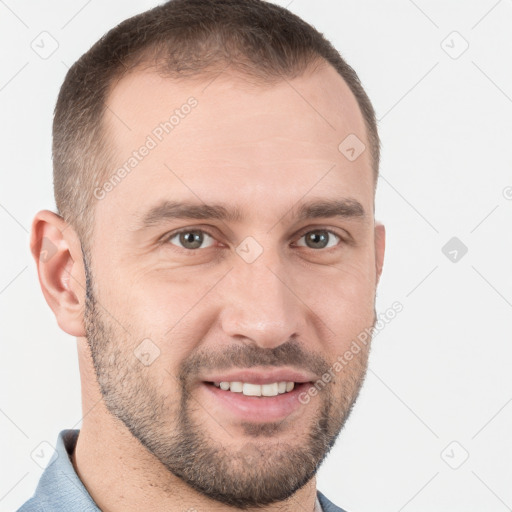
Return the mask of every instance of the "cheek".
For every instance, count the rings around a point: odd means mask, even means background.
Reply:
[[[339,354],[343,353],[360,334],[367,332],[374,322],[375,306],[375,283],[370,274],[363,271],[365,267],[358,265],[347,265],[336,269],[331,268],[329,274],[315,275],[312,286],[311,275],[296,276],[296,286],[301,288],[303,292],[301,296],[314,315],[320,318],[322,322],[327,328],[323,331],[329,341],[331,357],[335,359]]]
[[[348,314],[364,315],[367,310],[373,308],[375,295],[375,278],[373,268],[373,264],[370,257],[360,254],[324,268],[298,270],[293,273],[293,278],[295,285],[311,303],[316,305],[330,316],[335,316],[341,313]]]
[[[118,274],[106,287],[105,302],[113,316],[125,329],[135,344],[147,338],[153,341],[160,348],[159,362],[164,362],[169,369],[188,355],[199,344],[214,321],[213,310],[208,301],[209,293],[222,276],[223,272],[218,275],[218,271],[207,272],[198,270],[194,274],[182,271],[156,271],[152,269],[147,271],[132,271],[122,280]]]

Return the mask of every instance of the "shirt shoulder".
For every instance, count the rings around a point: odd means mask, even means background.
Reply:
[[[334,504],[329,500],[319,491],[317,491],[318,500],[319,500],[323,512],[349,512],[339,507]]]
[[[18,512],[46,512],[46,510],[41,503],[37,503],[37,501],[33,498],[31,498],[23,504],[17,511]]]
[[[75,448],[79,430],[62,430],[58,436],[55,451],[43,472],[33,496],[20,507],[17,512],[71,512],[75,511],[86,512],[101,512],[83,485],[75,471],[70,458]]]

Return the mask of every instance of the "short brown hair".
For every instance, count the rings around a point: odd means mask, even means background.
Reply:
[[[53,152],[54,192],[58,212],[75,228],[84,245],[91,235],[93,222],[93,190],[107,172],[110,162],[109,141],[102,122],[108,96],[117,81],[135,68],[148,65],[173,78],[200,77],[222,69],[228,64],[230,68],[266,83],[299,76],[310,66],[327,61],[343,78],[357,100],[366,125],[375,179],[378,175],[380,147],[374,109],[356,74],[327,39],[313,27],[286,9],[262,0],[170,0],[164,4],[125,20],[106,34],[69,69],[60,91],[55,109],[53,127]]]

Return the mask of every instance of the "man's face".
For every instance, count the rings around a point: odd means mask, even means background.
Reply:
[[[89,255],[86,328],[97,375],[107,407],[171,472],[208,497],[240,508],[282,501],[308,482],[335,441],[356,398],[366,372],[368,349],[366,345],[340,370],[336,364],[361,332],[373,326],[377,270],[383,250],[376,253],[373,208],[374,187],[369,148],[352,162],[337,147],[351,133],[367,144],[363,119],[347,86],[331,67],[268,87],[249,86],[243,79],[224,73],[212,82],[188,81],[179,83],[146,70],[125,77],[113,90],[105,119],[116,163],[108,177],[117,173],[113,186],[98,184],[94,234]],[[307,392],[329,370],[332,377],[316,395]],[[284,382],[295,382],[293,391],[283,392]],[[171,128],[160,126],[175,113]],[[129,172],[115,172],[127,162]],[[229,390],[223,382],[235,382]]]

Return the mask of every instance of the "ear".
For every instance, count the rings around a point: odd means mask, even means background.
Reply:
[[[382,223],[376,222],[375,227],[375,246],[376,268],[376,283],[378,284],[382,271],[384,259],[385,247],[385,227]]]
[[[40,285],[46,301],[52,310],[61,329],[70,335],[78,337],[85,336],[83,317],[85,300],[85,274],[80,241],[74,229],[58,215],[48,210],[39,211],[33,221],[30,242],[31,251],[36,263]]]

